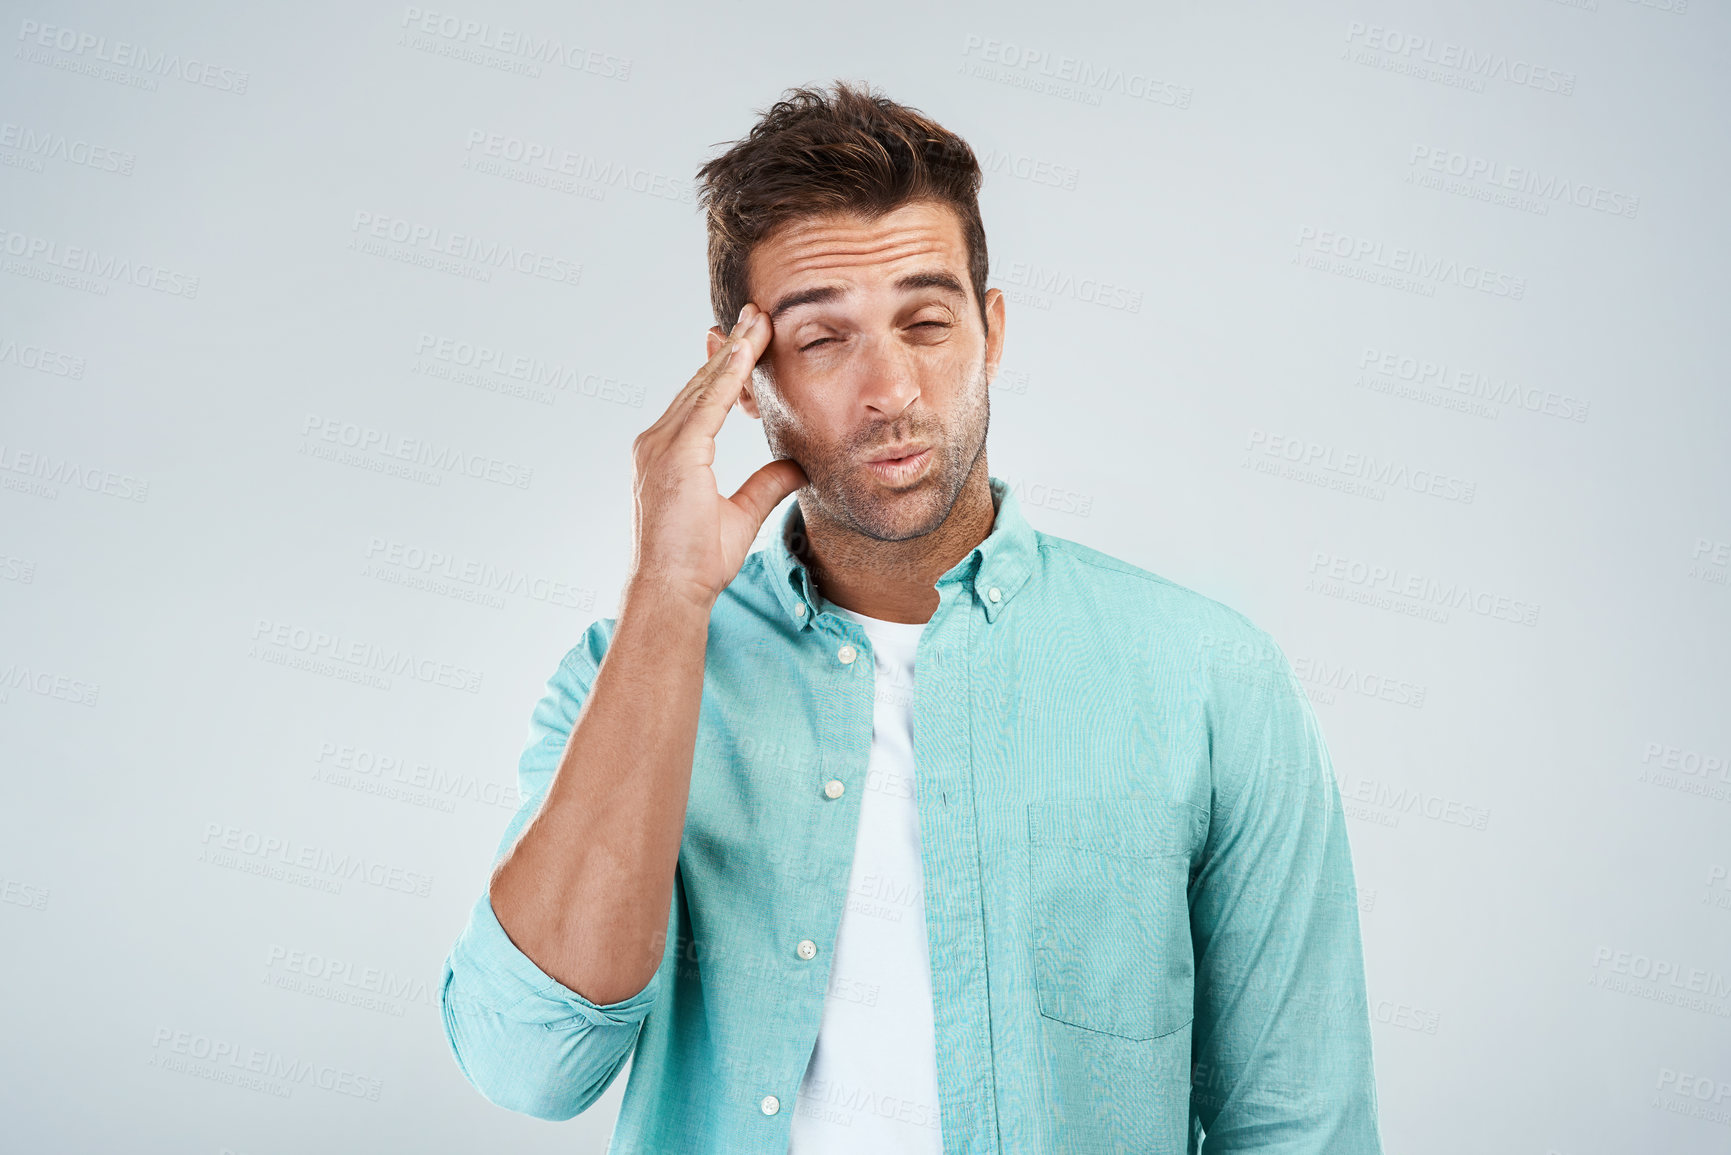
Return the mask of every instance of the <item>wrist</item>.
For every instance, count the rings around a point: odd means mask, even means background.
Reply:
[[[637,573],[628,577],[620,602],[620,618],[643,616],[660,621],[669,619],[699,621],[706,625],[718,595],[698,582],[662,575]]]

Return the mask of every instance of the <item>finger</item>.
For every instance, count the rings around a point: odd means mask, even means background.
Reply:
[[[728,500],[743,511],[750,519],[755,532],[762,524],[772,510],[787,496],[807,484],[808,480],[802,468],[790,459],[777,459],[765,465],[752,474]]]
[[[748,301],[742,308],[740,318],[718,347],[716,352],[691,379],[675,400],[681,402],[688,402],[692,396],[706,385],[725,367],[733,353],[735,342],[758,323],[762,311]]]
[[[761,314],[755,314],[740,335],[729,339],[737,345],[737,351],[729,356],[706,384],[693,392],[682,430],[693,435],[713,438],[719,430],[750,376],[753,368],[769,343],[771,326]]]
[[[696,392],[710,381],[731,356],[733,347],[731,335],[674,396],[660,417],[647,430],[652,431],[682,422],[684,413],[690,408],[692,399]],[[735,325],[735,333],[741,331],[742,325]]]
[[[677,399],[672,409],[672,421],[683,430],[700,401],[708,398],[717,388],[728,389],[730,398],[738,397],[738,389],[728,378],[729,373],[736,370],[740,358],[748,359],[743,371],[733,373],[740,385],[749,375],[749,364],[755,360],[754,350],[750,348],[745,334],[757,324],[754,316],[740,323],[718,351],[718,358],[693,379]],[[718,424],[707,431],[707,436],[713,436]]]
[[[663,413],[645,432],[652,432],[682,424],[696,394],[711,382],[733,354],[735,345],[734,339],[755,321],[758,311],[749,301],[742,311],[742,316],[728,336],[718,345],[717,349],[670,401]]]

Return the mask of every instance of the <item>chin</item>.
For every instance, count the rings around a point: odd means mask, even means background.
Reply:
[[[845,494],[841,506],[856,529],[867,536],[880,541],[900,541],[926,535],[942,524],[949,512],[935,478],[928,477],[906,489],[892,489],[871,478],[864,479]]]

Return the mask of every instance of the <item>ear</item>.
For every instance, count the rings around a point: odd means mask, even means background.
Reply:
[[[760,419],[760,413],[753,391],[756,368],[746,380],[736,403],[752,419]],[[718,326],[711,326],[706,336],[707,359],[713,358],[727,338],[727,333]]]
[[[755,420],[760,419],[760,411],[754,393],[754,387],[757,369],[755,367],[744,383],[740,394],[736,402],[747,416]]]
[[[985,365],[989,385],[994,382],[997,375],[1004,344],[1005,305],[1002,290],[990,287],[986,294],[986,312],[988,323],[986,338]]]

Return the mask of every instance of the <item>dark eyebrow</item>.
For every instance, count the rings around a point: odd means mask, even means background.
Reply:
[[[783,296],[769,312],[769,318],[772,323],[788,311],[805,305],[830,301],[842,295],[843,290],[835,286],[820,286],[799,291]]]
[[[941,289],[959,296],[966,297],[967,293],[960,281],[950,273],[941,271],[910,274],[899,278],[895,283],[895,287],[904,291],[925,288]]]
[[[921,289],[940,289],[966,298],[966,290],[960,281],[952,274],[942,271],[929,271],[904,275],[893,283],[896,288],[905,291]],[[772,323],[788,311],[806,305],[832,301],[842,296],[844,291],[836,286],[818,286],[789,294],[781,298],[768,313]]]

